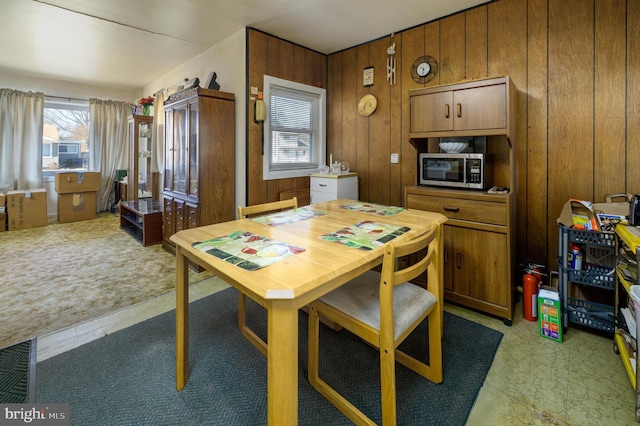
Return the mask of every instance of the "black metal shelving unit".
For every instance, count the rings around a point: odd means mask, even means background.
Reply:
[[[559,287],[563,312],[563,326],[567,329],[570,323],[576,324],[602,331],[613,333],[616,327],[615,296],[616,285],[615,262],[617,250],[617,240],[614,232],[591,231],[566,227],[559,223],[558,251]],[[583,254],[583,260],[581,269],[571,269],[568,253],[572,244],[577,245]]]

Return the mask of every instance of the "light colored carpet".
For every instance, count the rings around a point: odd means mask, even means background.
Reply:
[[[144,247],[119,228],[119,217],[109,213],[102,213],[93,220],[62,224],[55,223],[44,227],[0,233],[0,267],[2,279],[0,286],[0,348],[49,333],[107,313],[157,296],[175,289],[175,257],[162,249],[161,245]],[[191,284],[213,276],[210,272],[197,273],[189,269]]]

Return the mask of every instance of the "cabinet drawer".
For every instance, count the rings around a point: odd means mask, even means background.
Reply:
[[[314,178],[312,177],[310,181],[310,188],[312,192],[327,192],[337,194],[337,187],[338,179],[329,178],[325,179],[319,178]]]
[[[452,219],[466,220],[471,221],[499,225],[507,225],[507,210],[504,204],[485,201],[460,199],[444,197],[430,196],[419,196],[409,194],[407,197],[407,207],[412,208],[440,213]]]

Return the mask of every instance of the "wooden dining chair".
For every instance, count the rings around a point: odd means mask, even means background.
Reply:
[[[290,199],[255,205],[244,207],[238,205],[238,218],[240,219],[266,213],[298,208],[297,198],[294,197]],[[239,328],[241,333],[259,350],[267,357],[267,343],[246,325],[246,295],[240,291],[239,296],[238,312],[239,318]]]
[[[354,423],[370,425],[375,423],[327,383],[319,377],[319,317],[324,317],[345,328],[379,350],[380,358],[381,402],[383,425],[396,425],[396,401],[395,360],[436,384],[442,382],[442,351],[441,347],[442,327],[440,311],[442,286],[436,265],[432,261],[437,254],[435,244],[431,244],[438,233],[440,225],[435,224],[432,228],[413,239],[402,243],[391,242],[386,244],[381,272],[368,271],[310,304],[309,324],[308,378],[311,385]],[[397,348],[414,330],[428,316],[428,350],[429,364],[424,363]],[[427,289],[408,282],[427,270]],[[413,253],[418,254],[417,262],[410,265],[396,260]]]

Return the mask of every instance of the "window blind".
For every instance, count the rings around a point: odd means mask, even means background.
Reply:
[[[270,138],[271,143],[270,158],[271,170],[287,170],[301,168],[317,167],[318,163],[315,146],[319,129],[319,105],[321,98],[316,94],[273,85],[271,89],[269,102]]]

